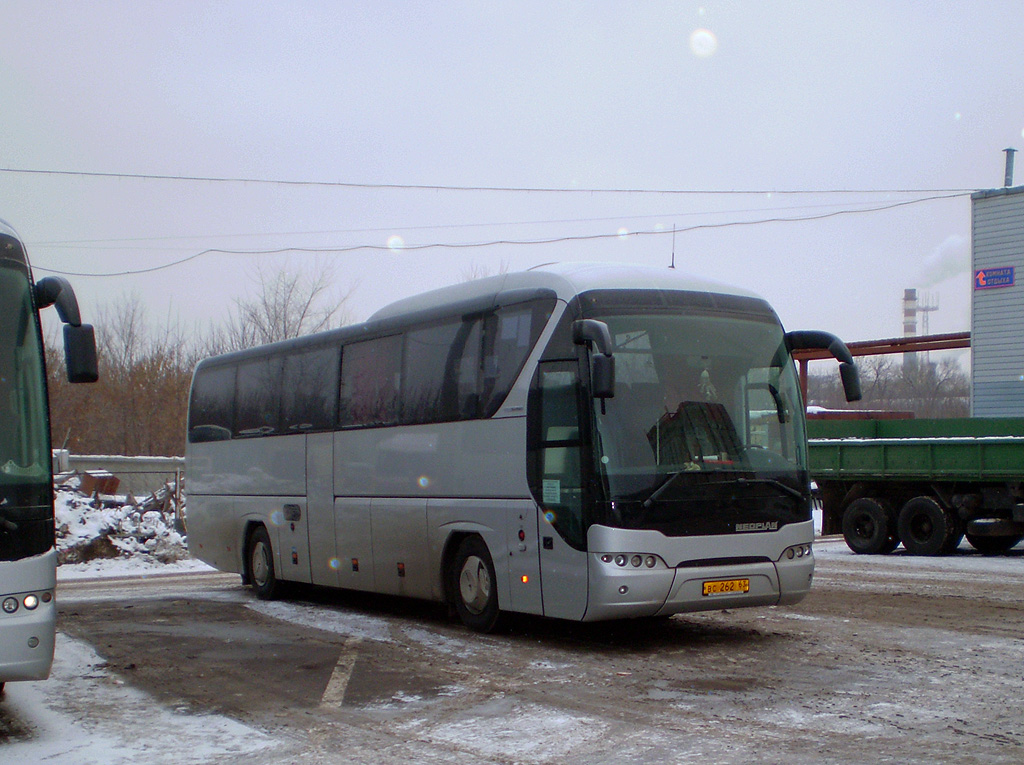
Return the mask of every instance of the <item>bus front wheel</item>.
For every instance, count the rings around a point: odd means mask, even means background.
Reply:
[[[272,547],[268,532],[265,527],[259,526],[250,534],[247,557],[249,570],[249,579],[258,598],[265,600],[272,600],[279,594],[280,584],[275,575],[274,559]]]
[[[486,633],[496,630],[500,621],[501,613],[498,607],[495,572],[492,560],[486,545],[479,536],[469,536],[461,542],[449,568],[449,591],[460,619],[466,626],[475,631]]]

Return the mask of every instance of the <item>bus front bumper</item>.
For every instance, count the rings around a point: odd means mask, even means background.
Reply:
[[[30,611],[22,607],[14,614],[0,613],[0,626],[3,637],[3,646],[0,650],[0,681],[44,680],[49,676],[54,654],[55,601],[51,600]]]
[[[813,554],[797,558],[783,558],[775,562],[749,563],[719,566],[666,568],[650,570],[591,565],[590,598],[584,621],[651,616],[666,616],[678,613],[756,606],[790,605],[802,600],[810,590],[814,566]]]

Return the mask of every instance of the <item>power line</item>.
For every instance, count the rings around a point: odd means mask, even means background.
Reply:
[[[808,189],[804,190],[784,189],[737,189],[729,190],[695,189],[607,188],[486,186],[430,184],[410,184],[297,180],[258,178],[103,172],[12,168],[0,168],[0,173],[91,178],[217,183],[387,190],[523,193],[627,194],[674,195],[706,195],[710,196],[745,195],[876,194],[960,194],[973,193],[978,189]]]
[[[715,216],[757,212],[807,210],[836,207],[836,203],[822,203],[787,206],[752,207],[715,210],[699,210],[683,212],[637,215],[623,215],[582,218],[538,219],[522,221],[505,221],[420,225],[398,225],[329,230],[188,235],[76,240],[35,241],[28,243],[34,248],[59,248],[72,247],[80,250],[86,245],[105,245],[196,240],[307,236],[340,235],[378,233],[400,233],[416,231],[448,231],[460,229],[510,227],[588,223],[622,222],[640,220],[670,220],[698,216]],[[879,202],[865,201],[848,203],[846,208],[874,206]],[[143,249],[151,251],[159,248],[132,246],[133,250]],[[129,249],[104,246],[88,249]],[[160,249],[165,251],[178,250],[182,247],[165,247]]]
[[[863,214],[884,211],[926,202],[961,197],[964,193],[953,193],[877,206],[869,209],[850,209],[799,217],[783,218],[778,217],[745,221],[700,224],[683,228],[663,229],[568,236],[522,240],[496,240],[480,242],[442,242],[395,246],[366,244],[337,247],[312,248],[306,247],[287,247],[263,250],[238,250],[211,248],[168,263],[148,268],[106,273],[91,273],[63,271],[34,266],[36,270],[68,276],[83,277],[111,277],[146,274],[168,269],[191,261],[208,254],[251,255],[271,255],[289,252],[310,253],[333,253],[340,254],[358,251],[374,251],[411,252],[433,249],[448,249],[452,250],[485,248],[497,246],[536,246],[560,243],[603,240],[633,236],[649,236],[684,233],[696,231],[777,223],[790,223],[816,221],[842,216]]]

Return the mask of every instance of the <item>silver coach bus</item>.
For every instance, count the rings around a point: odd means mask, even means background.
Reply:
[[[204,360],[195,369],[190,399],[187,456],[189,548],[194,556],[221,570],[240,573],[261,598],[274,598],[288,581],[450,602],[468,627],[489,632],[507,611],[586,621],[797,602],[809,591],[813,570],[811,510],[803,406],[791,353],[795,348],[826,347],[838,359],[849,399],[859,398],[856,369],[845,345],[827,332],[785,332],[770,305],[754,295],[680,275],[674,270],[591,264],[548,265],[440,289],[387,306],[363,324]]]
[[[55,546],[54,502],[45,352],[38,311],[54,305],[64,326],[65,367],[69,381],[76,384],[97,380],[97,360],[93,326],[82,323],[75,293],[66,278],[51,276],[35,282],[23,242],[9,225],[0,220],[0,695],[8,681],[43,680],[50,675],[55,646],[57,553]]]

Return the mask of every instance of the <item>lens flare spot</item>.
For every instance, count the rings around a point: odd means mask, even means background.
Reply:
[[[630,233],[628,229],[624,227],[620,227],[617,231],[617,235],[621,238],[626,238]]]
[[[689,41],[690,49],[693,54],[698,57],[705,58],[712,56],[717,50],[718,44],[717,38],[714,33],[707,29],[703,28],[697,28],[691,35]]]
[[[328,563],[329,567],[333,570],[338,570],[340,567],[340,560],[335,557],[329,560]]]
[[[270,517],[271,523],[275,526],[282,526],[284,523],[284,516],[283,511],[279,510],[273,512]]]
[[[424,489],[428,488],[431,483],[430,477],[423,475],[425,476],[420,476],[417,482],[420,487]]]
[[[545,513],[545,518],[547,522],[553,524],[556,520],[556,515],[553,511],[549,511]]]
[[[387,245],[390,250],[395,251],[402,250],[405,246],[404,239],[398,234],[390,236],[387,240]]]

